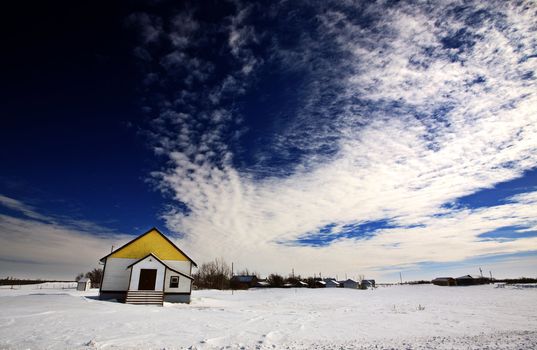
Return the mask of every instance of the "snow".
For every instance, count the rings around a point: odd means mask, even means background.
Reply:
[[[193,291],[191,305],[165,303],[164,307],[152,306],[138,306],[97,300],[98,289],[80,293],[69,286],[51,285],[23,286],[19,289],[0,288],[0,349],[212,349],[216,348],[245,349],[464,349],[537,349],[537,288],[497,287],[490,285],[459,287],[443,287],[428,285],[379,287],[373,290],[335,289],[257,289],[246,291],[217,291],[213,290]]]

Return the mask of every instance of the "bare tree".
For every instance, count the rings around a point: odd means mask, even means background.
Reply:
[[[198,271],[194,276],[194,283],[197,287],[202,289],[206,288],[211,289],[228,289],[231,272],[230,266],[225,262],[223,258],[220,258],[213,261],[202,264]]]
[[[268,278],[268,281],[271,287],[283,287],[284,283],[284,279],[281,275],[275,274],[270,274]]]

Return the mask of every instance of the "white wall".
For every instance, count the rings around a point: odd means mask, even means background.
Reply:
[[[130,269],[127,269],[127,266],[135,262],[137,259],[108,258],[107,258],[104,273],[102,285],[102,291],[127,291],[129,286]]]
[[[165,290],[164,288],[165,293],[190,293],[191,291],[191,280],[183,276],[182,276],[175,272],[168,269],[166,269],[165,282]],[[175,276],[179,277],[179,283],[178,288],[169,288],[171,276]]]
[[[163,291],[163,285],[166,267],[160,262],[152,256],[148,256],[143,260],[136,264],[132,266],[132,275],[130,285],[130,290],[138,290],[139,278],[141,269],[156,269],[157,271],[155,291]]]
[[[102,285],[102,291],[127,291],[129,287],[130,270],[126,267],[139,259],[107,258]],[[139,279],[139,270],[142,268],[157,268],[157,275],[156,290],[162,290],[163,278],[166,278],[165,291],[174,292],[190,292],[190,280],[173,272],[168,270],[165,275],[164,272],[159,281],[159,269],[165,269],[157,260],[158,268],[153,265],[147,265],[150,267],[139,267],[145,260],[134,266],[138,269],[133,272],[132,279],[130,285],[132,290],[137,290]],[[168,266],[188,275],[191,273],[191,261],[182,261],[166,260],[164,261]],[[179,288],[169,288],[169,281],[171,276],[179,276]],[[151,258],[155,261],[151,256],[145,259]]]
[[[164,263],[171,268],[188,275],[191,275],[191,262],[189,261],[185,261],[167,260],[163,260]]]

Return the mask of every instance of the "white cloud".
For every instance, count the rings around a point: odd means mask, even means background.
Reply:
[[[118,233],[106,228],[87,221],[73,220],[63,220],[59,218],[42,215],[34,208],[29,206],[18,200],[0,195],[0,205],[14,210],[24,216],[0,214],[0,260],[2,277],[10,276],[22,278],[59,279],[73,279],[79,272],[86,272],[98,266],[98,260],[109,252],[112,245],[117,247],[133,236]]]
[[[31,218],[39,220],[44,220],[48,218],[38,213],[35,208],[13,198],[5,196],[0,194],[0,205],[8,208],[17,212],[19,212]]]
[[[361,25],[342,11],[329,11],[318,15],[317,41],[306,35],[300,36],[296,49],[283,49],[275,37],[270,59],[287,65],[281,69],[294,69],[310,73],[300,107],[281,135],[275,135],[264,149],[268,152],[288,149],[291,145],[304,151],[305,155],[286,176],[269,176],[259,180],[254,174],[233,167],[231,160],[234,156],[223,134],[236,121],[233,110],[222,106],[225,94],[241,94],[247,86],[238,69],[218,82],[210,92],[212,106],[182,120],[180,128],[159,128],[161,147],[169,156],[172,166],[156,174],[162,187],[172,191],[175,199],[186,204],[191,211],[186,216],[175,208],[164,216],[170,229],[186,233],[181,243],[200,260],[223,256],[243,266],[263,272],[296,270],[303,273],[326,272],[374,271],[392,265],[410,265],[426,261],[455,261],[479,255],[510,253],[537,250],[536,238],[525,238],[508,242],[480,241],[477,235],[504,226],[518,225],[535,226],[537,207],[533,192],[512,198],[511,203],[483,209],[446,209],[443,205],[463,196],[518,177],[537,164],[537,100],[535,80],[523,79],[524,75],[537,69],[537,60],[531,57],[536,47],[532,11],[523,11],[524,5],[502,2],[491,4],[474,3],[475,10],[484,9],[493,14],[477,24],[469,24],[468,15],[453,12],[456,2],[440,6],[401,5],[390,8],[368,7],[362,11],[378,19],[369,27]],[[276,242],[291,241],[308,232],[315,232],[327,224],[362,223],[390,218],[394,224],[411,227],[383,230],[369,240],[340,240],[324,248],[282,245]],[[268,57],[255,57],[245,48],[253,28],[239,29],[249,11],[243,11],[230,27],[228,46],[235,57],[244,49],[250,59],[261,61]],[[464,40],[463,49],[446,47],[445,40]],[[343,58],[321,54],[326,44]],[[212,119],[211,129],[204,130],[199,118]],[[316,151],[329,144],[334,152],[326,156]],[[459,38],[461,28],[467,37]],[[273,169],[263,168],[265,175]]]

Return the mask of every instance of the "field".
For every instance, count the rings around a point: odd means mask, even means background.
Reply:
[[[322,289],[262,289],[236,292],[210,290],[193,292],[191,305],[166,303],[164,307],[128,305],[97,300],[97,290],[79,292],[56,285],[24,286],[19,289],[0,289],[0,349],[221,349],[508,349],[537,349],[537,288],[496,287],[492,285],[465,287],[441,287],[430,285],[381,287],[374,290]]]

